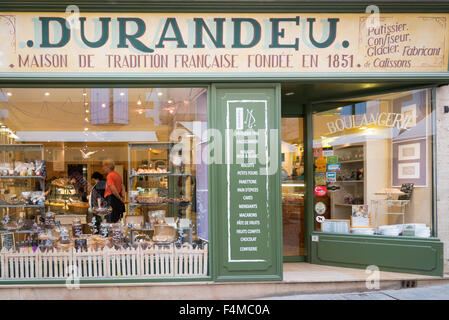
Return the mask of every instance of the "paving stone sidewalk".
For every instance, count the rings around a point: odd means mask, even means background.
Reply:
[[[447,285],[433,286],[394,290],[387,290],[367,292],[359,293],[361,292],[353,293],[329,294],[316,294],[296,295],[276,297],[268,297],[261,300],[449,300],[449,284]]]

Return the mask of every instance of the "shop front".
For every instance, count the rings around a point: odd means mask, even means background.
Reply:
[[[382,270],[442,276],[443,272],[443,244],[439,237],[436,206],[436,126],[435,111],[436,87],[448,83],[449,16],[442,7],[415,8],[389,7],[379,16],[366,14],[364,5],[354,5],[342,13],[334,6],[309,8],[285,3],[275,10],[268,4],[230,9],[229,4],[213,5],[213,9],[167,6],[136,8],[134,2],[124,1],[108,8],[93,4],[59,8],[43,4],[31,10],[25,3],[0,4],[1,57],[0,72],[0,216],[1,220],[0,283],[65,283],[68,278],[88,282],[203,281],[231,281],[282,280],[283,263],[302,261],[317,264],[362,268],[375,266]]]

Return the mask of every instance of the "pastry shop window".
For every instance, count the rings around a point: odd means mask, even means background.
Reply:
[[[313,144],[314,156],[314,199],[315,229],[322,232],[428,238],[432,236],[432,130],[430,98],[430,90],[419,90],[368,97],[363,99],[340,101],[340,106],[325,112],[316,113],[313,118],[314,134]]]
[[[70,270],[75,270],[80,278],[124,278],[199,277],[208,276],[208,168],[202,157],[207,151],[207,146],[202,138],[207,132],[207,90],[203,87],[191,88],[67,88],[63,89],[19,88],[3,88],[0,92],[0,217],[1,256],[1,279],[65,279]]]

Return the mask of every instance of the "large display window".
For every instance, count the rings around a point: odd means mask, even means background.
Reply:
[[[202,156],[208,149],[202,139],[207,129],[207,89],[199,88],[67,88],[63,89],[3,88],[0,93],[0,112],[1,132],[0,159],[1,279],[60,279],[72,275],[82,278],[175,277],[197,277],[208,276],[208,244],[209,240],[208,203],[208,168]]]
[[[315,230],[332,233],[349,233],[354,234],[428,238],[432,236],[432,198],[432,128],[430,98],[430,90],[417,90],[376,96],[353,100],[341,101],[340,106],[327,111],[314,114],[313,118],[314,134],[313,146],[315,167],[314,172],[314,196]]]

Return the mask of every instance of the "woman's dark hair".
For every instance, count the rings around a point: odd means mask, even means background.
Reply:
[[[104,179],[102,174],[98,172],[94,172],[91,176],[92,179],[101,180],[103,180]]]

